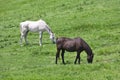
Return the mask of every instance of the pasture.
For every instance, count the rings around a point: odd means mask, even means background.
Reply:
[[[74,80],[119,80],[120,78],[120,0],[13,0],[15,1],[7,0],[0,0],[0,80]],[[65,54],[65,59],[66,65],[63,65],[60,58],[57,65],[55,63],[56,45],[51,43],[51,41],[47,32],[43,33],[43,45],[39,46],[39,33],[28,33],[28,39],[29,45],[26,45],[20,46],[20,28],[19,26],[20,22],[27,20],[38,20],[43,18],[51,28],[54,33],[55,33],[56,37],[61,37],[63,36],[72,38],[76,37],[80,37],[84,39],[88,43],[92,49],[94,53],[94,58],[92,64],[88,64],[86,58],[86,53],[82,51],[81,58],[81,64],[74,64],[74,60],[76,55],[76,52],[71,53],[67,52]]]

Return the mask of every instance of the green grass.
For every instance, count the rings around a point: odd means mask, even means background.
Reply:
[[[0,56],[0,80],[74,80],[119,80],[120,78],[120,22],[120,5],[119,7],[120,1],[118,0],[13,0],[15,1],[7,0],[0,0]],[[28,36],[29,45],[24,45],[21,47],[19,43],[20,36],[19,23],[26,20],[36,20],[40,19],[40,18],[46,21],[56,35],[56,37],[62,37],[62,36],[74,38],[75,37],[82,37],[91,47],[95,55],[94,59],[93,64],[88,64],[86,60],[86,53],[82,51],[81,58],[81,64],[74,65],[73,63],[76,55],[75,51],[74,53],[65,52],[65,60],[67,64],[65,65],[62,64],[61,59],[59,60],[57,66],[55,63],[56,45],[52,44],[50,40],[49,41],[49,36],[47,32],[46,31],[43,35],[43,46],[40,47],[38,43],[39,41],[39,35],[36,33],[29,33]]]

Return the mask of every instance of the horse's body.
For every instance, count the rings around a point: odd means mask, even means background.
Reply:
[[[59,58],[60,52],[62,50],[61,54],[62,58],[62,63],[65,64],[64,60],[64,56],[65,50],[69,52],[73,52],[76,51],[77,53],[76,59],[75,59],[74,63],[76,64],[78,58],[78,62],[80,65],[80,54],[83,50],[84,51],[87,53],[87,59],[88,63],[92,63],[94,55],[92,52],[91,48],[89,46],[83,39],[79,38],[74,38],[74,39],[62,37],[60,39],[59,37],[56,41],[57,50],[56,57],[56,65],[57,63],[57,58]]]
[[[26,37],[27,39],[27,35],[29,31],[34,32],[39,32],[40,36],[40,40],[39,43],[41,47],[42,43],[42,35],[44,31],[47,31],[49,33],[50,37],[50,38],[53,42],[54,44],[56,42],[55,37],[55,36],[49,27],[46,23],[46,22],[40,19],[41,20],[35,21],[29,21],[21,22],[20,25],[21,39],[20,37],[21,43],[22,45],[22,40],[24,37],[26,44],[28,43]]]

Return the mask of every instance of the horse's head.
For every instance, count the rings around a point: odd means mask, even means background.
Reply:
[[[88,63],[92,63],[93,62],[94,54],[90,54],[92,55],[88,55],[87,58]]]
[[[56,42],[55,34],[54,33],[50,33],[50,38],[55,45]]]

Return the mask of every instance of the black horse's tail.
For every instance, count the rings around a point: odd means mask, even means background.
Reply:
[[[61,46],[60,42],[61,42],[60,38],[58,37],[57,36],[56,41],[57,50],[56,57],[59,58],[60,58],[60,51],[61,49],[57,46],[60,45]]]
[[[56,55],[56,59],[55,63],[57,64],[57,60],[60,59],[60,52],[57,51]]]

